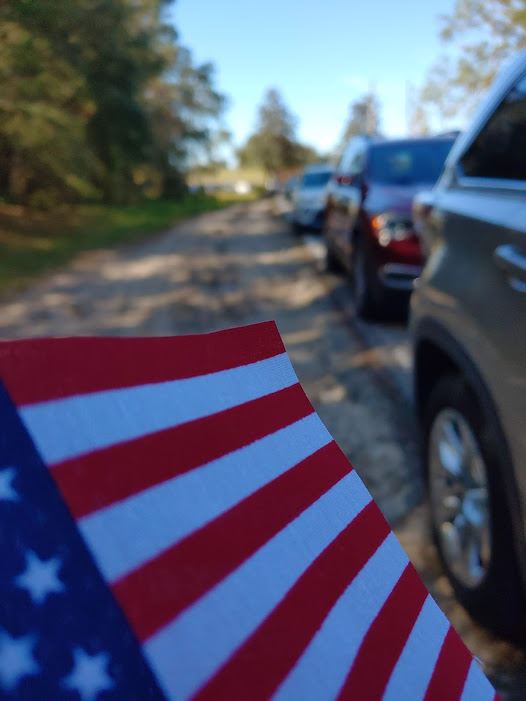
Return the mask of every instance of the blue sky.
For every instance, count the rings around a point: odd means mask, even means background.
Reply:
[[[266,88],[276,86],[281,90],[289,107],[298,117],[299,138],[322,149],[330,149],[338,140],[351,103],[372,85],[383,103],[382,124],[386,135],[402,135],[406,129],[406,92],[408,84],[421,85],[429,69],[443,51],[438,35],[440,14],[451,12],[455,0],[178,0],[172,14],[184,44],[191,48],[198,61],[212,60],[216,65],[218,87],[230,97],[230,105],[224,119],[234,135],[235,142],[240,143],[254,127],[256,109]]]

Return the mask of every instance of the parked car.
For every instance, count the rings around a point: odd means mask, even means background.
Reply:
[[[284,185],[283,189],[283,193],[285,197],[288,201],[292,201],[294,192],[298,186],[300,181],[300,177],[295,175],[288,178]]]
[[[326,202],[327,187],[333,171],[330,165],[324,164],[306,166],[292,192],[292,211],[290,217],[294,231],[299,232],[306,228],[313,230],[320,230]]]
[[[367,317],[382,316],[396,306],[405,306],[415,278],[420,274],[423,262],[419,240],[414,231],[411,212],[413,196],[419,191],[435,185],[455,138],[450,136],[420,139],[390,140],[361,136],[351,139],[330,183],[323,226],[327,247],[327,267],[333,270],[344,266],[352,275],[357,314]]]
[[[433,533],[445,570],[460,601],[476,619],[500,634],[524,638],[526,627],[526,201],[526,51],[499,77],[466,133],[459,138],[446,163],[445,171],[434,191],[420,195],[415,202],[415,218],[429,256],[411,301],[411,326],[414,342],[414,376],[417,406],[423,441],[423,463],[431,508]]]

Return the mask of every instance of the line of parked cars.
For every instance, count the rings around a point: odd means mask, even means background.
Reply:
[[[525,640],[526,624],[526,51],[498,78],[467,131],[457,137],[391,141],[365,137],[353,138],[327,183],[323,210],[309,218],[297,215],[296,225],[318,225],[326,239],[328,268],[342,267],[351,272],[358,312],[365,316],[380,316],[410,294],[410,325],[414,350],[414,388],[422,441],[422,463],[431,507],[433,534],[445,570],[460,601],[480,623],[507,637]],[[298,197],[298,210],[311,211],[304,196]],[[301,181],[308,185],[307,170]]]
[[[322,232],[327,244],[327,266],[330,271],[345,270],[351,275],[357,311],[361,317],[380,318],[405,308],[414,280],[421,272],[423,261],[420,241],[414,230],[411,212],[412,202],[416,193],[431,186],[437,181],[454,140],[453,134],[434,138],[389,140],[380,137],[358,136],[351,139],[335,169],[323,164],[308,166],[289,186],[289,195],[292,202],[291,223],[294,233],[307,229]]]
[[[412,200],[417,192],[434,184],[438,178],[453,141],[451,137],[403,140],[384,140],[379,138],[355,137],[348,145],[329,184],[324,215],[323,231],[327,245],[327,265],[332,270],[342,267],[351,273],[357,314],[370,318],[382,317],[406,304],[414,280],[421,272],[423,261],[420,242],[414,230],[411,213]]]

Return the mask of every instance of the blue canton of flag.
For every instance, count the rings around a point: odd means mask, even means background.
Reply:
[[[2,564],[0,583],[0,699],[55,701],[112,701],[137,699],[152,701],[164,698],[142,656],[139,646],[107,587],[98,572],[54,484],[24,428],[4,388],[0,385],[0,521],[0,560]]]

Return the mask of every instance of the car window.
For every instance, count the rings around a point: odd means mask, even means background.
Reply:
[[[306,173],[304,174],[301,182],[301,186],[305,188],[316,187],[321,187],[327,184],[333,172],[329,171],[319,171],[321,172]]]
[[[477,178],[485,178],[509,180],[526,180],[526,76],[523,76],[499,106],[495,112],[461,160],[462,169],[465,176]]]
[[[337,172],[342,175],[348,175],[351,170],[351,165],[356,157],[357,152],[361,150],[361,146],[360,142],[355,139],[353,139],[346,148],[344,153],[337,168]]]
[[[358,147],[354,153],[348,169],[348,174],[354,176],[359,175],[363,172],[365,163],[365,150],[361,144],[359,144]]]
[[[371,180],[380,184],[391,185],[433,184],[437,181],[442,171],[445,160],[452,146],[452,140],[441,139],[436,141],[395,142],[379,144],[372,147],[369,162],[369,171]]]

